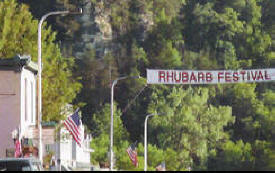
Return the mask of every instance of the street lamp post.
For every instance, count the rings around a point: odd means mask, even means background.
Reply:
[[[144,127],[144,171],[147,171],[147,122],[149,117],[157,115],[164,115],[162,114],[148,114],[150,115],[146,115]]]
[[[38,85],[39,89],[38,94],[38,121],[39,139],[39,158],[42,164],[43,160],[43,153],[42,136],[42,124],[41,126],[42,120],[42,74],[42,62],[41,57],[42,53],[41,48],[41,35],[42,25],[48,16],[54,15],[58,15],[75,14],[80,14],[82,13],[82,9],[81,8],[78,12],[74,11],[60,11],[50,12],[42,16],[41,20],[39,21],[38,30],[38,80]]]
[[[127,79],[130,78],[140,78],[140,76],[127,76],[123,77],[120,77],[116,79],[112,82],[111,91],[111,115],[110,130],[110,169],[112,172],[114,164],[113,163],[113,118],[114,120],[113,115],[113,102],[114,92],[114,88],[118,81],[121,80]]]

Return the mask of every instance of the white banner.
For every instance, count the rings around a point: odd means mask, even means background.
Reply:
[[[221,83],[222,84],[227,83],[260,82],[266,82],[275,80],[275,69],[264,69],[242,70],[223,70],[209,71],[205,70],[205,71],[182,70],[163,70],[147,69],[147,83],[150,84],[217,84]]]

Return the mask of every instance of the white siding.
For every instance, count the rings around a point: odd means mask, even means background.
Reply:
[[[74,145],[76,146],[76,161],[78,162],[85,163],[89,164],[90,162],[90,152],[86,152],[88,151],[84,150],[91,147],[87,147],[87,144],[86,146],[84,145],[81,149],[78,145]],[[77,143],[75,142],[74,142],[75,144]]]
[[[29,123],[29,118],[30,120],[29,116],[30,118],[29,111],[29,94],[27,94],[31,92],[28,92],[29,87],[28,84],[28,80],[26,77],[24,80],[24,92],[23,90],[24,94],[24,104],[23,102],[24,106],[24,110],[25,108],[24,113],[24,118],[25,122]]]
[[[30,71],[23,68],[21,74],[21,116],[22,118],[21,125],[22,130],[23,134],[29,124],[30,125],[35,125],[36,119],[36,95],[36,79],[34,74]]]
[[[79,164],[90,165],[90,154],[91,150],[89,150],[90,146],[89,145],[91,141],[91,137],[86,140],[86,146],[83,146],[83,148],[80,148],[76,143],[72,137],[67,130],[63,127],[62,129],[61,127],[60,134],[61,138],[59,142],[56,143],[56,158],[60,158],[62,164],[73,167],[75,167]],[[53,147],[55,146],[51,146],[51,149],[55,148]]]

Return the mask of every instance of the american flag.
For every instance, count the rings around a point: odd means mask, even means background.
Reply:
[[[15,144],[15,158],[17,158],[21,157],[22,151],[21,144],[19,139],[16,139]]]
[[[80,109],[77,109],[74,114],[73,114],[67,118],[68,119],[64,121],[64,124],[69,132],[70,132],[77,144],[81,147],[82,140],[84,133],[83,135],[82,123],[78,114],[79,110]]]
[[[130,159],[134,165],[135,166],[137,167],[138,165],[137,152],[136,147],[136,143],[132,144],[126,149],[128,150],[126,150]]]

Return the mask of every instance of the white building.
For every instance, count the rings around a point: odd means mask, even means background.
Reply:
[[[6,59],[0,59],[0,126],[1,130],[0,135],[0,158],[9,157],[14,157],[14,138],[18,138],[22,141],[22,145],[26,146],[24,149],[32,148],[37,150],[39,145],[38,140],[38,130],[37,126],[38,122],[37,105],[37,77],[38,67],[36,63],[32,62],[30,56],[15,56],[14,58]],[[56,124],[46,123],[44,126],[42,122],[43,131],[42,129],[43,156],[45,156],[51,151],[55,153],[56,158],[60,158],[62,164],[72,167],[90,166],[90,154],[93,150],[90,149],[91,136],[86,136],[84,143],[84,147],[80,148],[74,141],[69,133],[65,128],[61,128],[60,134],[56,132]],[[37,152],[32,151],[32,156],[36,156]],[[69,112],[65,113],[69,115]]]
[[[31,133],[36,127],[37,114],[36,103],[36,91],[37,83],[36,85],[37,64],[33,63],[29,56],[16,56],[11,59],[0,59],[0,120],[1,118],[0,125],[1,129],[0,138],[0,157],[6,157],[9,151],[14,148],[14,143],[13,139],[16,136],[11,136],[18,134],[20,139],[30,137],[34,137]]]
[[[59,132],[58,135],[58,139],[55,144],[51,146],[51,149],[55,151],[55,158],[60,159],[62,165],[64,165],[68,167],[77,168],[87,168],[91,167],[90,160],[91,156],[91,152],[95,152],[90,148],[91,139],[92,141],[91,135],[86,135],[83,142],[81,147],[77,144],[70,134],[68,130],[64,127],[62,127]]]

